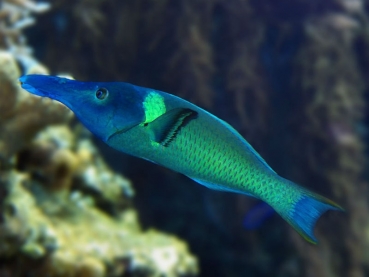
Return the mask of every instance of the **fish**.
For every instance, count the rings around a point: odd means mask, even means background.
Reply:
[[[146,88],[123,82],[84,82],[55,76],[30,74],[19,77],[21,87],[34,95],[51,98],[67,106],[92,133],[114,149],[155,163],[181,173],[208,188],[220,191],[238,193],[260,199],[269,205],[305,239],[314,245],[318,241],[314,234],[314,228],[317,221],[327,210],[343,211],[342,207],[330,200],[278,175],[242,136],[226,122],[194,104],[174,95],[150,88]]]

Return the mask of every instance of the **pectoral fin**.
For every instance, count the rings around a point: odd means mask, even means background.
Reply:
[[[149,123],[145,123],[144,126],[150,130],[152,138],[151,139],[156,142],[164,146],[168,146],[170,142],[175,139],[180,129],[182,128],[189,122],[197,117],[197,112],[187,108],[177,108],[172,110],[171,110],[160,116],[153,121]]]

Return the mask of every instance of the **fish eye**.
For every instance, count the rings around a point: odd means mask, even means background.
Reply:
[[[103,100],[107,97],[109,92],[108,91],[106,88],[98,88],[96,91],[95,95],[97,99],[102,100]]]

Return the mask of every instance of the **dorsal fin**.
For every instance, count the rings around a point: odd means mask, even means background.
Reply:
[[[177,108],[169,111],[165,113],[149,123],[146,123],[143,125],[150,129],[152,136],[152,140],[164,146],[168,146],[170,142],[174,140],[180,129],[184,127],[188,122],[197,117],[197,112],[193,110],[186,108]]]

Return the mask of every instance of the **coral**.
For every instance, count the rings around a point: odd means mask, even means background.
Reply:
[[[13,55],[5,51],[0,51],[0,85],[1,89],[0,93],[5,101],[1,101],[0,106],[1,113],[0,118],[1,129],[0,130],[0,155],[3,161],[7,160],[28,143],[39,130],[50,124],[67,123],[72,117],[71,112],[61,104],[49,100],[41,101],[36,97],[30,95],[19,86],[18,81],[20,74],[16,61]],[[48,72],[41,66],[33,67],[34,71],[29,73],[37,73],[44,74]]]
[[[131,206],[129,199],[134,196],[134,192],[128,180],[124,179],[110,171],[99,155],[99,153],[90,140],[90,136],[77,140],[69,128],[65,126],[51,126],[38,133],[34,140],[29,146],[18,153],[16,166],[19,170],[30,172],[39,178],[44,189],[56,193],[60,191],[65,194],[69,194],[71,190],[77,190],[93,197],[97,206],[114,215],[127,207]],[[94,161],[93,165],[90,160]]]
[[[197,272],[196,260],[188,254],[186,245],[174,237],[162,234],[155,231],[142,232],[138,224],[136,212],[132,209],[124,209],[115,219],[109,216],[95,206],[92,198],[76,191],[72,192],[66,199],[55,198],[55,194],[38,186],[29,174],[24,174],[13,171],[9,171],[1,181],[1,187],[6,196],[1,202],[2,210],[0,227],[1,239],[0,256],[9,259],[17,259],[26,266],[19,268],[17,276],[24,276],[28,274],[34,274],[38,276],[121,276],[125,274],[142,274],[139,276],[194,276]],[[0,272],[11,271],[12,263],[0,267]],[[115,183],[109,183],[113,188]],[[33,266],[29,267],[32,262]]]
[[[71,118],[71,113],[66,110],[62,105],[48,101],[41,102],[21,89],[18,84],[18,79],[21,73],[18,67],[17,62],[21,64],[25,73],[43,74],[47,74],[48,70],[33,57],[31,48],[27,45],[23,30],[36,22],[31,14],[44,12],[49,9],[49,3],[36,2],[28,0],[6,0],[1,3],[0,18],[0,79],[1,95],[7,101],[1,101],[0,106],[0,122],[1,126],[0,133],[0,157],[4,162],[22,148],[25,144],[29,142],[38,131],[49,124],[68,122]]]
[[[48,10],[51,6],[46,2],[37,2],[29,0],[5,0],[0,3],[0,49],[5,49],[11,52],[27,71],[34,72],[44,71],[44,67],[40,66],[36,59],[33,58],[32,53],[32,49],[27,45],[27,41],[23,33],[24,29],[34,24],[35,20],[32,14],[37,14],[42,13]]]
[[[0,48],[9,48],[18,43],[24,43],[24,37],[22,33],[23,30],[36,22],[32,16],[33,13],[42,13],[48,10],[51,6],[46,2],[37,2],[29,0],[5,0],[1,2],[0,19]]]

